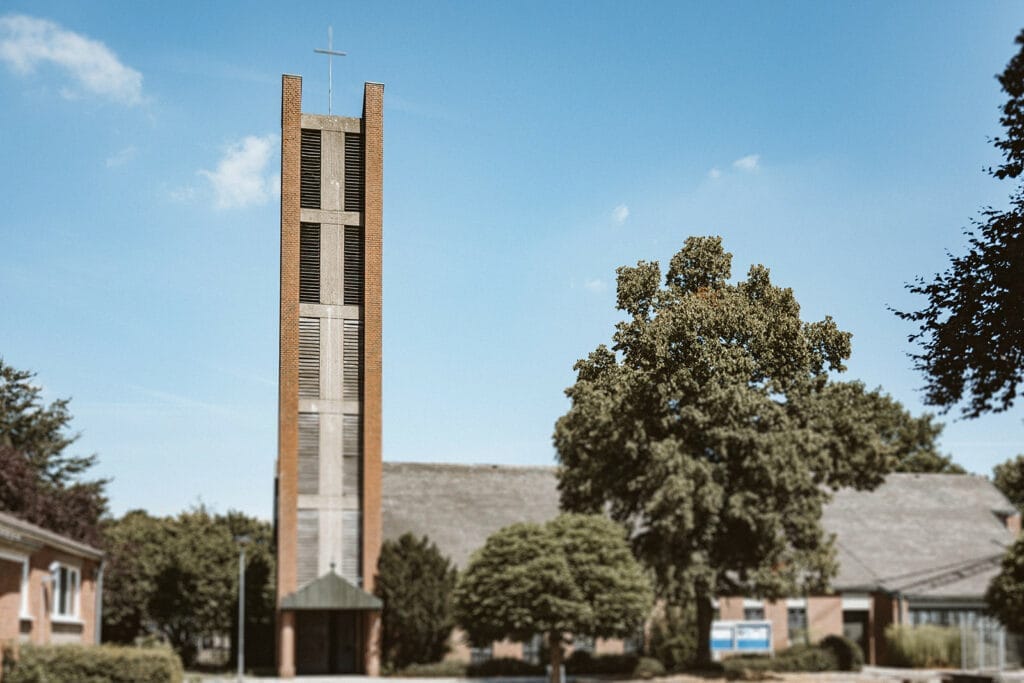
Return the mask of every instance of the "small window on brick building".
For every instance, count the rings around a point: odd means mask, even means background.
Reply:
[[[304,208],[319,209],[321,204],[321,131],[313,129],[301,129],[300,158],[300,206]]]
[[[760,621],[765,619],[765,611],[763,606],[749,606],[744,608],[744,620],[751,621]]]
[[[364,204],[364,163],[363,136],[358,133],[345,133],[344,197],[344,211],[362,212]]]
[[[788,640],[791,645],[806,642],[808,633],[807,618],[806,608],[802,607],[789,607],[787,610],[787,622]]]
[[[304,303],[320,303],[321,282],[320,277],[320,225],[313,223],[300,223],[300,255],[299,300]]]
[[[78,610],[80,587],[80,572],[77,568],[58,563],[51,564],[52,607],[51,612],[54,617],[73,619],[79,616]]]

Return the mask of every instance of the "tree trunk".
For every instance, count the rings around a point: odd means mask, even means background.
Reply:
[[[562,633],[552,632],[548,634],[548,642],[550,654],[550,672],[549,683],[562,683],[561,678],[561,669],[563,660],[562,643]]]
[[[699,590],[696,599],[696,610],[697,614],[696,625],[698,630],[697,637],[697,647],[696,658],[699,667],[706,667],[712,663],[710,638],[712,621],[714,616],[711,598]]]

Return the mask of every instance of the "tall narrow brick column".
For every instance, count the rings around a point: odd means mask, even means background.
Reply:
[[[280,299],[279,418],[277,474],[277,592],[278,598],[296,591],[298,416],[298,347],[299,279],[300,190],[301,99],[302,77],[283,75],[282,80],[281,144],[281,232]],[[277,660],[280,677],[290,677],[295,675],[293,615],[277,611]]]
[[[364,204],[365,274],[363,319],[364,331],[363,443],[364,452],[363,497],[364,502],[363,567],[364,589],[372,593],[382,538],[381,503],[382,469],[381,433],[382,429],[382,283],[383,135],[383,84],[366,83],[364,87],[363,128],[365,151],[365,197]]]

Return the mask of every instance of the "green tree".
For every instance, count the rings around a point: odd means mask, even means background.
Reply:
[[[553,683],[557,683],[565,644],[570,633],[597,637],[622,637],[633,634],[650,612],[652,594],[646,575],[631,553],[622,527],[602,516],[566,514],[544,525],[525,523],[512,525],[493,534],[473,556],[459,579],[455,594],[455,620],[467,633],[472,643],[482,645],[506,638],[525,642],[538,633],[545,636],[549,651]]]
[[[1024,536],[1021,536],[1010,548],[1002,560],[1001,571],[991,582],[986,593],[986,602],[989,609],[1009,631],[1017,633],[1024,632]]]
[[[426,536],[418,539],[410,532],[393,541],[385,541],[382,545],[374,588],[375,592],[384,602],[382,617],[382,651],[384,662],[393,669],[399,669],[414,663],[426,663],[440,661],[447,651],[447,642],[454,625],[451,602],[458,574],[450,562]]]
[[[42,399],[42,388],[32,382],[35,374],[10,367],[0,359],[0,508],[33,523],[90,544],[98,544],[100,518],[106,510],[105,487],[108,481],[101,479],[88,480],[86,475],[96,462],[96,455],[83,456],[68,454],[67,449],[78,438],[68,430],[72,417],[68,409],[69,399],[56,399],[47,406]]]
[[[1014,458],[1010,459],[1003,463],[996,465],[993,471],[993,478],[995,486],[1019,509],[1024,510],[1024,455],[1019,455]]]
[[[1018,386],[1024,377],[1024,262],[1024,185],[1018,181],[1006,209],[984,208],[967,233],[969,248],[964,256],[952,256],[948,267],[929,282],[920,277],[907,289],[927,298],[927,305],[920,311],[896,312],[902,318],[919,324],[919,330],[908,338],[921,346],[921,351],[912,355],[917,369],[926,375],[925,396],[928,403],[947,409],[963,401],[962,414],[974,418],[985,412],[1001,412],[1011,407],[1018,394]],[[1018,179],[1024,169],[1024,30],[1014,41],[1022,48],[1010,61],[1002,74],[997,77],[1008,98],[1002,109],[1001,123],[1006,131],[992,141],[1003,156],[1003,163],[987,172],[997,180]]]
[[[617,325],[612,350],[602,345],[576,364],[577,382],[566,391],[572,406],[556,423],[554,440],[560,462],[559,485],[564,509],[582,512],[605,512],[635,531],[632,545],[639,558],[653,570],[660,595],[671,604],[694,604],[699,658],[708,659],[712,597],[741,594],[775,599],[824,589],[836,568],[832,540],[824,535],[819,520],[830,489],[876,487],[898,460],[897,441],[874,424],[878,420],[892,422],[892,400],[859,384],[833,381],[829,374],[841,372],[850,353],[850,336],[829,319],[803,323],[793,291],[773,285],[765,266],[751,266],[746,280],[730,285],[731,258],[717,237],[690,238],[672,259],[662,287],[659,264],[644,262],[618,269],[618,306],[629,317]]]
[[[865,404],[864,408],[871,411],[870,426],[891,449],[895,459],[892,471],[903,472],[964,474],[965,470],[949,456],[940,452],[937,441],[943,430],[944,424],[934,421],[934,416],[928,413],[915,417],[897,401],[885,393],[864,391]]]
[[[104,526],[104,545],[108,559],[104,595],[104,639],[120,642],[131,642],[143,635],[156,634],[167,640],[188,666],[195,661],[198,640],[204,636],[233,634],[237,626],[238,560],[240,549],[236,538],[243,533],[251,537],[246,549],[249,558],[246,571],[247,624],[254,624],[257,633],[270,628],[274,610],[273,563],[270,548],[271,525],[233,511],[226,516],[212,514],[201,506],[174,517],[157,518],[137,509]]]

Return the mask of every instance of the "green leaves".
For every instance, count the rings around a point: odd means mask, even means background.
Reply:
[[[651,606],[652,594],[646,577],[630,552],[622,528],[602,516],[562,515],[546,525],[516,524],[498,531],[474,554],[459,581],[455,596],[456,620],[477,645],[507,638],[524,642],[538,633],[561,635],[573,633],[599,637],[630,635],[643,621]]]
[[[1024,631],[1024,536],[1021,536],[1009,550],[1003,559],[1000,572],[989,585],[986,594],[986,601],[990,610],[1009,631],[1019,633]]]

